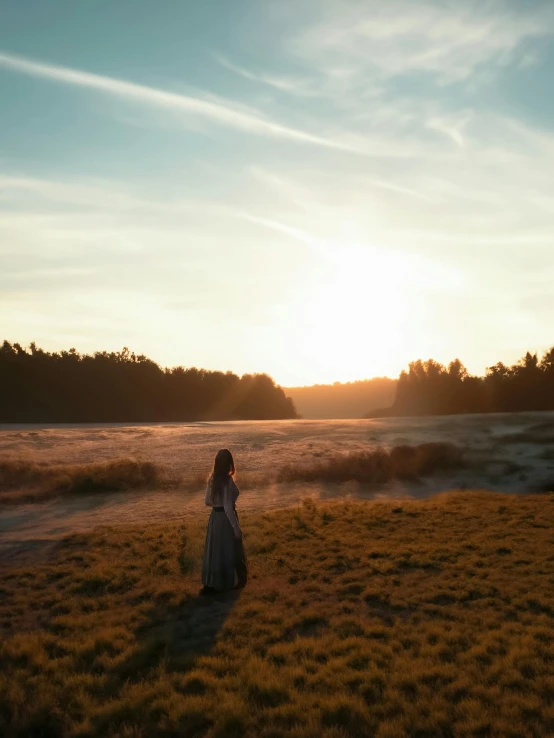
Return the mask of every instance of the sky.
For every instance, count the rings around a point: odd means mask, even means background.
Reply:
[[[528,350],[541,352],[553,344],[554,288],[554,3],[549,0],[421,0],[216,1],[140,0],[0,0],[0,337],[54,351],[74,347],[81,352],[128,347],[166,366],[185,365],[238,372],[267,372],[284,386],[395,376],[413,359],[461,360],[476,374],[500,360],[512,364]]]

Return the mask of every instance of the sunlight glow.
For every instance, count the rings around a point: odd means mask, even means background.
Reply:
[[[404,255],[355,244],[346,244],[327,251],[330,262],[330,273],[325,283],[312,287],[303,297],[298,312],[297,334],[299,338],[299,349],[308,361],[318,363],[320,375],[326,375],[329,381],[341,380],[356,376],[376,375],[389,372],[400,362],[424,312],[421,289],[430,284],[424,265]]]
[[[528,350],[541,353],[550,347],[553,310],[554,99],[550,92],[554,54],[554,2],[547,0],[454,3],[442,0],[300,3],[218,3],[216,16],[208,3],[174,3],[161,15],[154,3],[142,2],[129,27],[129,13],[105,3],[80,3],[76,13],[66,13],[64,0],[51,0],[39,23],[29,23],[27,3],[13,3],[6,23],[0,23],[0,79],[2,150],[0,169],[0,311],[4,339],[27,346],[33,341],[46,351],[120,351],[124,345],[166,367],[185,365],[245,374],[267,372],[283,387],[397,375],[413,360],[431,358],[446,364],[458,356],[475,375],[500,360],[511,365]]]

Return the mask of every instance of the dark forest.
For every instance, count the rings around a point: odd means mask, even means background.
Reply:
[[[516,364],[507,366],[500,362],[488,368],[484,377],[470,375],[458,358],[447,367],[433,360],[411,362],[408,371],[403,371],[398,380],[395,399],[392,407],[368,412],[366,417],[380,417],[502,412],[535,411],[554,410],[554,346],[539,359],[537,354],[528,353]]]
[[[0,348],[0,423],[167,422],[213,420],[262,420],[298,418],[294,400],[266,374],[247,374],[240,377],[233,373],[181,367],[164,369],[144,355],[137,355],[126,348],[119,352],[96,352],[92,355],[80,354],[74,349],[51,354],[32,344],[28,348],[5,341]],[[459,359],[445,366],[433,360],[412,362],[396,382],[396,392],[392,406],[367,412],[366,417],[418,416],[479,413],[554,410],[554,346],[539,359],[537,354],[528,353],[512,367],[499,363],[488,368],[484,377],[470,375]],[[372,380],[380,385],[381,399],[387,399],[394,387],[394,380]],[[307,417],[325,417],[316,406],[323,397],[310,397],[311,404],[306,413]],[[304,393],[314,390],[329,392],[337,387],[301,388]],[[353,407],[351,417],[362,416],[364,409],[361,403],[357,414]],[[351,383],[354,388],[365,383]]]
[[[165,370],[143,355],[136,355],[126,348],[119,352],[97,352],[92,355],[80,354],[74,349],[53,353],[43,351],[33,343],[28,349],[5,341],[0,349],[0,423],[28,423],[135,422],[264,419],[281,419],[298,417],[294,404],[267,374],[238,375],[232,373],[180,367]]]

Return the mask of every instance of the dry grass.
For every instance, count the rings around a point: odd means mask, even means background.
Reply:
[[[172,477],[164,467],[153,462],[134,459],[116,459],[111,461],[79,465],[51,465],[41,464],[25,459],[2,459],[0,463],[0,501],[9,502],[20,502],[24,500],[34,500],[64,494],[70,494],[119,491],[169,486],[175,486],[180,480]]]
[[[8,737],[101,736],[134,738],[192,736],[280,736],[342,738],[346,736],[488,736],[495,738],[553,735],[554,729],[554,536],[551,529],[554,495],[510,497],[487,493],[461,493],[401,504],[354,502],[315,505],[307,500],[300,508],[242,517],[252,580],[239,597],[226,595],[207,600],[197,597],[205,517],[159,528],[107,528],[65,538],[44,562],[0,573],[0,735]]]
[[[82,494],[143,489],[158,489],[179,487],[192,490],[202,489],[206,483],[207,473],[191,471],[179,476],[163,464],[144,460],[127,458],[80,465],[47,464],[21,458],[0,460],[0,503],[17,503],[42,499],[67,494]],[[458,468],[463,462],[462,452],[455,445],[446,443],[429,443],[416,446],[403,445],[394,447],[389,451],[380,448],[370,451],[359,451],[346,454],[335,454],[325,461],[285,464],[279,470],[270,472],[241,470],[236,478],[244,490],[262,487],[275,482],[311,482],[318,481],[338,483],[355,480],[367,485],[379,485],[394,479],[415,480],[441,471]]]
[[[542,434],[536,449],[506,442],[501,436],[530,429],[540,434],[539,421],[546,429],[554,424],[554,413],[454,417],[389,419],[381,421],[291,421],[119,426],[71,427],[42,428],[0,426],[0,459],[20,458],[41,465],[84,465],[111,461],[115,458],[142,459],[158,464],[187,485],[190,477],[196,476],[195,489],[202,489],[219,447],[231,448],[237,463],[239,488],[260,486],[258,480],[274,482],[277,473],[284,465],[299,465],[331,458],[336,454],[366,451],[377,446],[388,448],[402,444],[418,445],[431,441],[449,441],[463,449],[467,465],[441,478],[446,487],[466,486],[521,491],[522,483],[504,462],[517,463],[525,467],[527,478],[523,489],[532,490],[544,479],[551,479],[554,470],[542,454],[550,447]],[[436,489],[442,487],[436,479],[429,485]],[[244,475],[256,477],[251,484]]]
[[[89,464],[40,464],[31,460],[20,458],[0,459],[0,504],[19,504],[25,502],[38,502],[46,499],[63,495],[140,490],[158,490],[178,488],[193,491],[204,490],[209,474],[192,470],[185,474],[180,475],[161,463],[128,458]],[[256,472],[241,471],[237,477],[243,490],[260,487],[273,481],[267,474]]]
[[[416,446],[406,445],[396,446],[389,450],[379,448],[369,451],[360,451],[344,454],[336,454],[325,460],[291,464],[285,466],[279,471],[278,480],[284,482],[302,481],[307,482],[325,482],[338,483],[354,481],[369,485],[380,485],[395,479],[406,480],[415,480],[443,471],[459,468],[464,463],[462,451],[452,443],[437,442],[421,444]]]

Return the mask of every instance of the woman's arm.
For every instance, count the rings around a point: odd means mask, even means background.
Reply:
[[[207,484],[205,496],[205,505],[208,506],[212,506],[213,504],[212,487],[212,480],[210,479]]]
[[[235,497],[233,486],[234,484],[231,479],[230,482],[224,486],[224,510],[233,528],[235,537],[237,539],[242,539],[242,532],[238,522],[234,507]]]

